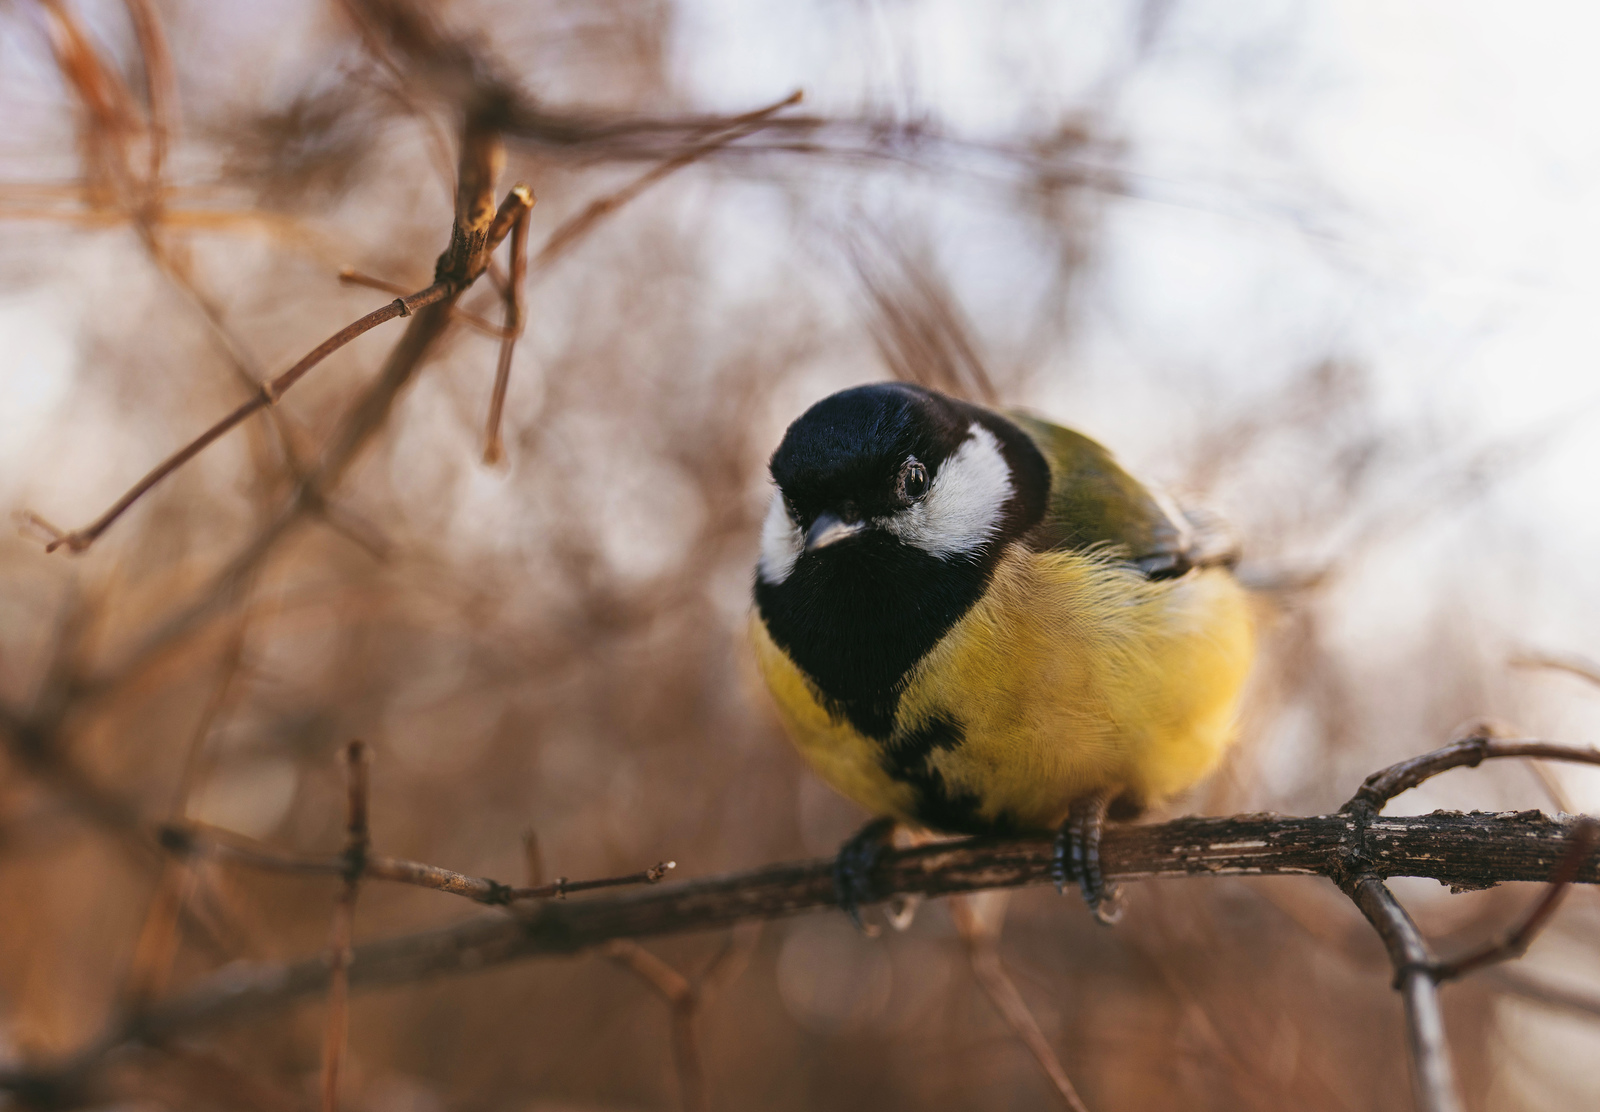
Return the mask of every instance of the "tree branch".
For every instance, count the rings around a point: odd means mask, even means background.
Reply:
[[[1573,822],[1533,813],[1439,813],[1364,821],[1345,814],[1299,817],[1259,814],[1217,818],[1186,818],[1159,825],[1113,827],[1105,833],[1101,860],[1108,878],[1137,879],[1202,875],[1349,875],[1352,862],[1364,863],[1368,875],[1429,877],[1454,886],[1479,887],[1502,881],[1545,881],[1565,853]],[[350,971],[352,989],[400,985],[541,956],[567,955],[620,938],[636,939],[725,927],[747,920],[778,918],[836,906],[832,860],[779,864],[739,874],[677,883],[621,895],[542,904],[525,916],[482,916],[448,928],[376,941],[356,948]],[[230,967],[116,1025],[95,1044],[53,1070],[0,1073],[0,1089],[38,1085],[42,1076],[74,1076],[128,1041],[158,1041],[195,1027],[272,1012],[327,989],[330,969],[321,956],[296,963]],[[874,889],[888,897],[917,893],[936,896],[994,888],[1051,884],[1052,838],[962,840],[885,852],[874,877]],[[1578,872],[1575,882],[1600,883],[1600,865],[1589,859]]]

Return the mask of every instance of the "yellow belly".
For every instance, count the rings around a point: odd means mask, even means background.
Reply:
[[[1150,803],[1184,789],[1213,769],[1233,737],[1236,708],[1253,652],[1252,626],[1244,593],[1225,569],[1208,569],[1175,580],[1149,581],[1124,564],[1083,553],[1035,553],[1015,546],[1000,560],[987,593],[910,672],[888,744],[865,736],[829,711],[812,682],[772,640],[758,616],[752,621],[758,661],[793,741],[826,782],[873,812],[943,829],[1050,830],[1061,824],[1072,801],[1101,792]]]

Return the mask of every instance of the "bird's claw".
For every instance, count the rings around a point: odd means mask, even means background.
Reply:
[[[1063,892],[1070,881],[1076,880],[1085,901],[1097,921],[1109,926],[1119,921],[1123,910],[1120,886],[1106,884],[1100,860],[1100,844],[1109,800],[1105,796],[1097,795],[1075,802],[1056,836],[1051,875],[1059,892]]]
[[[893,818],[883,817],[871,821],[841,846],[836,858],[833,872],[836,897],[839,906],[848,913],[858,929],[869,935],[878,933],[864,922],[860,909],[862,904],[876,902],[878,898],[872,875],[883,850],[891,843],[896,822]]]

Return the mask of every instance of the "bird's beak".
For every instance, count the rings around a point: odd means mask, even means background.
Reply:
[[[813,552],[859,533],[865,529],[865,521],[846,522],[832,512],[823,512],[817,516],[806,533],[804,541],[804,552]]]

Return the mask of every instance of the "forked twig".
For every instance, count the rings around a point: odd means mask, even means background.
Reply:
[[[1540,899],[1504,938],[1446,963],[1437,959],[1410,917],[1363,854],[1354,855],[1350,867],[1338,874],[1339,883],[1379,933],[1395,970],[1395,986],[1403,993],[1415,1099],[1419,1112],[1456,1112],[1463,1107],[1446,1043],[1438,996],[1439,984],[1495,963],[1521,956],[1554,914],[1571,885],[1583,874],[1600,842],[1600,824],[1585,815],[1571,824],[1562,854]],[[1367,826],[1391,799],[1449,769],[1476,766],[1487,759],[1516,757],[1600,764],[1600,751],[1536,741],[1473,736],[1372,774],[1342,810]]]
[[[630,970],[662,997],[670,1009],[674,1066],[679,1085],[681,1105],[685,1112],[702,1112],[707,1106],[704,1074],[694,1024],[700,995],[696,985],[656,955],[630,940],[615,940],[604,947],[603,952],[608,959]]]
[[[673,1060],[684,1112],[702,1112],[710,1102],[695,1026],[699,1013],[704,1009],[718,982],[736,977],[756,940],[756,933],[741,934],[737,929],[697,977],[686,977],[660,958],[631,940],[616,939],[601,948],[605,957],[636,974],[668,1004],[671,1013]]]

